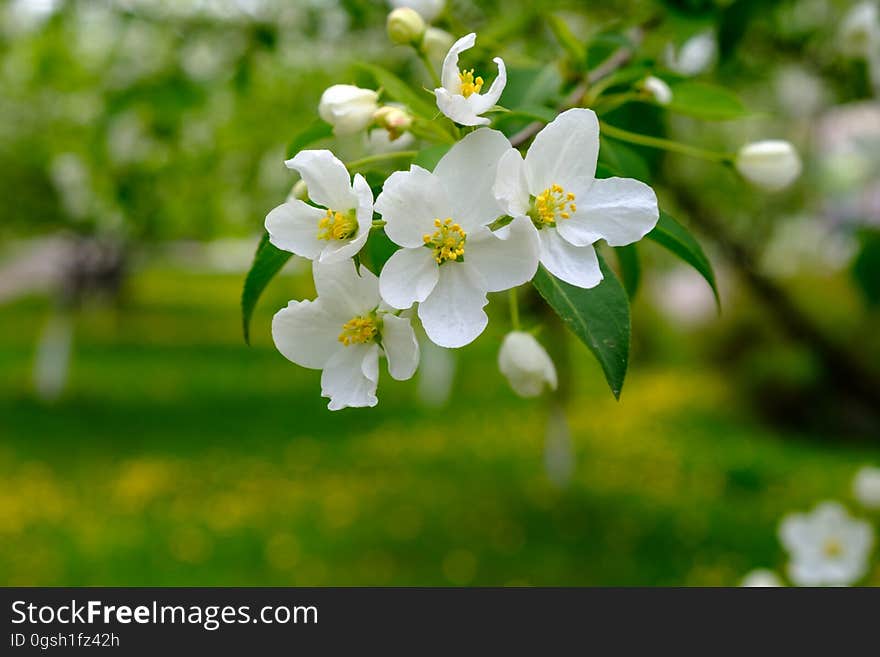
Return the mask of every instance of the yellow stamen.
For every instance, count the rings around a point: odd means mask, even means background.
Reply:
[[[460,71],[459,75],[461,90],[461,94],[466,98],[475,93],[479,93],[483,87],[484,81],[482,77],[478,77],[474,78],[474,69],[469,69],[471,70]]]
[[[459,260],[463,258],[465,251],[466,234],[458,223],[453,223],[450,217],[443,221],[437,219],[433,222],[437,230],[432,234],[424,234],[423,239],[425,246],[433,250],[435,261],[441,265],[446,262]]]
[[[529,215],[536,227],[540,229],[547,226],[551,227],[556,226],[558,220],[570,219],[572,213],[577,211],[574,193],[566,192],[559,184],[553,184],[536,196],[533,200]]]
[[[830,558],[834,558],[840,556],[843,552],[843,547],[839,541],[833,538],[827,540],[824,544],[823,549],[824,555]]]
[[[377,321],[374,315],[354,317],[343,325],[342,330],[337,339],[347,346],[375,341],[379,333]]]
[[[335,211],[328,209],[324,217],[321,218],[318,224],[318,239],[325,240],[343,240],[351,238],[357,233],[358,227],[356,216],[356,212],[352,210],[346,213]]]

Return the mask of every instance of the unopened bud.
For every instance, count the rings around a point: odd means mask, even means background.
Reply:
[[[499,369],[506,378],[515,392],[522,397],[536,397],[540,395],[546,385],[555,390],[557,386],[557,374],[554,364],[545,350],[531,334],[519,331],[513,331],[506,336],[502,344],[498,359]]]
[[[319,114],[323,120],[333,125],[335,134],[342,136],[356,133],[364,129],[371,123],[373,114],[377,108],[378,95],[375,91],[361,88],[351,85],[333,85],[323,92],[319,105]]]
[[[743,177],[755,186],[766,191],[780,191],[791,185],[801,173],[802,165],[798,153],[790,142],[782,140],[766,140],[748,144],[740,149],[736,157],[735,164],[737,170]]]
[[[412,116],[402,109],[392,106],[382,106],[374,114],[374,121],[376,125],[387,130],[390,139],[394,141],[410,128],[413,121]]]
[[[667,83],[658,77],[653,76],[649,76],[641,82],[641,89],[657,103],[661,105],[667,105],[672,101],[673,95],[671,89]]]
[[[443,11],[446,4],[446,0],[389,0],[389,4],[394,8],[410,8],[414,10],[427,22],[433,22]]]
[[[289,198],[296,199],[304,201],[308,200],[308,189],[307,185],[304,180],[298,180],[294,185],[290,193]]]
[[[393,43],[400,45],[416,45],[420,44],[425,34],[426,28],[425,21],[420,14],[413,9],[406,7],[395,9],[388,15],[386,27],[389,38]]]

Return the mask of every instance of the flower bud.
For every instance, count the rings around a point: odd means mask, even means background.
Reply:
[[[290,193],[289,198],[294,199],[302,200],[304,201],[308,200],[308,189],[307,185],[304,180],[301,179],[295,183]]]
[[[842,21],[839,32],[840,49],[846,55],[853,57],[869,57],[880,44],[880,16],[877,5],[869,0],[855,5],[851,8]]]
[[[557,376],[555,366],[546,351],[531,334],[519,331],[512,331],[505,337],[500,350],[498,360],[499,369],[506,378],[516,394],[522,397],[536,397],[541,394],[546,383],[554,391],[557,386]]]
[[[374,121],[376,125],[387,130],[390,140],[394,141],[411,127],[413,120],[412,116],[402,109],[394,106],[382,106],[374,114]]]
[[[791,185],[800,174],[802,169],[801,161],[797,152],[790,142],[782,140],[767,140],[748,144],[741,148],[736,157],[735,164],[737,170],[743,177],[758,188],[768,191],[779,191]]]
[[[413,9],[406,7],[395,9],[388,15],[386,26],[389,39],[394,43],[398,45],[415,45],[420,44],[425,34],[426,26],[424,19]]]
[[[446,0],[389,0],[389,4],[394,8],[409,8],[417,12],[425,22],[429,22],[433,21],[444,11]]]
[[[660,78],[653,76],[649,76],[641,82],[641,89],[657,103],[661,105],[667,105],[671,102],[673,97],[672,92],[668,84]]]
[[[336,135],[350,135],[365,129],[373,121],[373,115],[377,108],[378,95],[375,91],[361,88],[351,85],[333,85],[324,92],[320,101],[318,111],[321,118],[333,126]]]
[[[742,587],[755,587],[759,588],[766,587],[782,587],[784,585],[780,577],[773,571],[766,569],[757,569],[748,573],[743,579],[740,585]]]
[[[422,48],[427,55],[430,61],[439,66],[454,43],[456,39],[451,34],[441,29],[433,27],[427,27],[422,43]]]
[[[871,509],[880,509],[880,468],[871,466],[863,466],[857,473],[853,482],[853,493],[860,504],[866,508]]]

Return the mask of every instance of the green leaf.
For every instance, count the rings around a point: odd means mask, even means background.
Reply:
[[[672,101],[666,106],[669,111],[708,120],[728,120],[742,118],[749,115],[749,112],[736,95],[722,87],[700,82],[690,81],[683,81],[670,84],[673,96]]]
[[[599,162],[614,173],[609,175],[634,178],[647,183],[650,183],[650,171],[644,159],[636,150],[626,144],[600,136],[600,143]]]
[[[361,62],[358,66],[372,75],[380,87],[393,99],[405,105],[415,114],[429,120],[434,118],[438,113],[436,105],[428,100],[428,94],[422,91],[415,91],[412,86],[384,68]]]
[[[619,399],[627,370],[630,341],[630,312],[629,303],[625,290],[600,255],[599,263],[605,278],[599,285],[591,289],[584,289],[575,287],[556,278],[540,266],[533,282],[535,288],[565,323],[590,350],[598,361],[614,396]]]
[[[387,235],[384,230],[372,230],[366,246],[366,247],[374,273],[378,274],[390,258],[399,248]]]
[[[622,282],[630,300],[634,299],[640,286],[641,278],[641,266],[637,249],[637,243],[614,248],[618,261]]]
[[[880,231],[865,231],[861,236],[861,248],[852,265],[852,275],[869,306],[880,306]]]
[[[332,136],[332,126],[322,120],[318,119],[312,123],[297,135],[289,144],[287,150],[287,157],[291,158],[301,150],[315,142]]]
[[[244,283],[241,300],[243,337],[246,343],[250,345],[250,335],[249,331],[251,316],[262,293],[268,284],[287,262],[293,254],[280,250],[270,243],[268,232],[262,238],[256,250],[253,263]]]
[[[720,300],[712,267],[701,246],[688,230],[665,212],[661,211],[659,220],[656,226],[647,236],[668,250],[698,271],[710,286],[719,309],[720,309]]]
[[[445,144],[440,144],[427,147],[421,150],[413,160],[413,164],[421,167],[429,171],[433,171],[440,159],[450,150],[450,146]]]
[[[559,43],[567,52],[575,65],[576,69],[582,69],[586,63],[586,49],[584,44],[576,37],[567,23],[560,16],[553,14],[549,14],[546,19],[551,30]]]

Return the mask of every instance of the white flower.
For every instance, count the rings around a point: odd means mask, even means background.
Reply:
[[[392,8],[410,8],[416,10],[425,21],[430,22],[436,19],[444,11],[446,0],[388,0]]]
[[[276,347],[286,358],[303,367],[323,370],[321,380],[322,396],[330,398],[329,410],[337,410],[347,407],[371,407],[377,404],[376,390],[379,374],[379,356],[387,357],[389,373],[396,380],[410,379],[418,366],[419,348],[409,319],[397,316],[380,300],[377,277],[362,266],[358,273],[352,260],[330,264],[314,263],[313,270],[317,299],[291,302],[273,317],[272,334]]]
[[[880,468],[873,466],[864,466],[857,472],[853,482],[853,491],[856,498],[860,504],[869,509],[880,509]]]
[[[407,171],[394,172],[388,179],[376,203],[376,209],[387,223],[384,229],[391,240],[403,247],[388,260],[380,275],[380,287],[382,298],[394,308],[405,309],[419,302],[418,313],[428,337],[436,344],[446,347],[460,347],[473,341],[484,329],[488,320],[483,308],[488,302],[485,294],[510,288],[531,280],[537,270],[538,246],[535,231],[526,220],[515,221],[494,233],[487,226],[503,213],[491,192],[499,158],[511,146],[506,137],[495,130],[481,129],[468,135],[449,150],[436,166],[433,173],[414,165]]]
[[[484,84],[483,77],[474,77],[474,70],[459,71],[458,60],[460,53],[474,46],[476,38],[475,32],[461,38],[452,45],[443,62],[441,75],[442,87],[435,89],[435,95],[438,107],[442,113],[457,123],[466,126],[486,125],[490,123],[489,119],[479,116],[496,105],[506,85],[506,70],[503,60],[497,56],[493,61],[498,65],[498,75],[485,95],[480,93]]]
[[[672,101],[673,97],[672,92],[668,84],[660,78],[653,76],[648,76],[643,80],[641,85],[643,90],[657,103],[661,105],[667,105]]]
[[[537,397],[543,392],[545,385],[554,391],[557,386],[557,375],[555,367],[546,351],[531,334],[520,331],[512,331],[504,338],[498,357],[499,369],[519,396],[526,398]]]
[[[757,569],[748,573],[743,579],[740,586],[745,587],[780,587],[785,586],[778,574],[771,570],[765,569]]]
[[[876,3],[872,1],[865,1],[855,5],[848,11],[841,24],[839,34],[840,49],[844,54],[854,57],[869,57],[880,44],[880,17]]]
[[[318,111],[321,118],[334,127],[334,134],[341,136],[353,134],[365,129],[373,120],[373,115],[378,107],[378,95],[375,91],[361,88],[351,85],[333,85],[324,91],[320,100]]]
[[[687,40],[676,53],[673,43],[668,44],[666,52],[666,64],[674,71],[685,76],[694,76],[704,72],[710,68],[714,62],[717,52],[717,43],[714,35],[710,30],[696,35]]]
[[[798,153],[790,142],[782,140],[766,140],[748,144],[742,147],[736,156],[735,165],[739,173],[752,184],[761,189],[768,191],[780,191],[791,185],[801,173],[802,165]]]
[[[836,585],[841,586],[851,585],[866,574],[868,567],[868,559],[874,541],[873,529],[867,522],[852,518],[843,506],[835,502],[820,503],[811,513],[793,513],[783,518],[779,530],[780,539],[789,554],[788,574],[792,582],[800,586]]]
[[[539,235],[541,247],[540,262],[556,277],[578,287],[589,288],[596,286],[603,278],[593,244],[603,238],[613,247],[636,242],[653,229],[659,216],[657,200],[652,188],[640,181],[624,178],[595,179],[595,174],[599,147],[599,129],[597,117],[591,109],[572,109],[561,114],[537,135],[524,160],[517,150],[511,149],[502,157],[494,190],[496,196],[511,216],[528,218]]]
[[[372,191],[366,181],[360,174],[356,174],[352,183],[345,165],[328,150],[304,150],[286,162],[286,166],[299,172],[305,182],[309,199],[324,208],[315,207],[298,199],[290,200],[275,208],[266,216],[265,225],[272,244],[279,248],[309,259],[329,263],[348,259],[358,253],[366,241],[372,225],[373,201]]]

